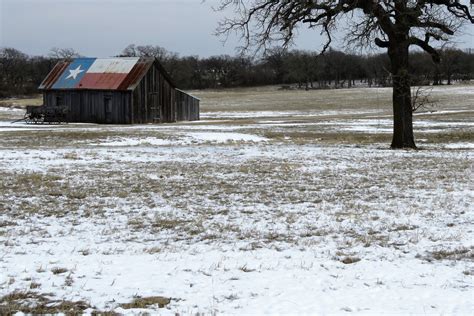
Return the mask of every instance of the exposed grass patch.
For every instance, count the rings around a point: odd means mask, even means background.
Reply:
[[[290,141],[297,144],[319,143],[338,144],[368,144],[389,143],[392,137],[388,134],[364,133],[358,133],[339,131],[341,132],[328,132],[306,131],[290,131],[282,132],[269,131],[264,133],[264,136],[270,139],[285,141]]]
[[[6,221],[6,220],[4,221],[0,221],[0,228],[4,228],[10,226],[16,226],[17,224],[11,221]]]
[[[147,225],[147,221],[144,220],[146,219],[139,217],[136,217],[129,219],[127,223],[130,226],[135,230],[139,230],[144,229]]]
[[[160,253],[164,250],[160,247],[152,247],[150,248],[145,248],[144,251],[145,252],[149,254],[153,254]]]
[[[292,110],[298,110],[302,111],[315,110],[363,108],[372,109],[390,109],[391,89],[376,89],[377,93],[367,93],[367,89],[340,89],[300,91],[302,90],[290,91],[280,90],[276,87],[239,88],[220,90],[193,91],[192,93],[203,100],[202,105],[202,112],[211,111],[242,111],[246,110],[255,111],[283,111],[288,110],[290,103]]]
[[[162,230],[165,229],[171,230],[180,227],[189,222],[188,220],[185,220],[175,217],[176,216],[170,213],[169,213],[167,214],[162,214],[156,215],[154,220],[151,225],[154,229]]]
[[[81,159],[80,158],[77,152],[67,152],[69,153],[65,153],[63,156],[64,159],[75,160]]]
[[[85,309],[91,308],[89,304],[83,301],[54,300],[52,294],[39,294],[27,291],[28,292],[15,292],[7,295],[0,298],[0,315],[12,315],[19,312],[36,315],[53,314],[62,313],[68,315],[81,315]]]
[[[167,297],[157,296],[152,296],[150,297],[140,297],[133,299],[134,300],[130,303],[119,304],[124,309],[143,309],[148,308],[154,306],[158,306],[159,308],[163,308],[167,306],[171,301],[172,299]]]
[[[463,260],[474,261],[474,252],[472,249],[466,248],[459,248],[455,249],[442,249],[434,251],[428,253],[428,256],[424,259],[430,260],[434,259],[435,260]]]
[[[73,192],[69,192],[67,195],[69,199],[76,199],[80,200],[85,199],[88,197],[88,193],[87,192],[71,191]]]
[[[61,274],[62,274],[68,271],[68,269],[59,267],[55,267],[51,269],[51,272],[56,275]]]
[[[474,138],[474,130],[462,129],[464,130],[452,131],[441,131],[438,133],[417,133],[417,138],[426,138],[428,143],[441,144],[461,142],[471,142]]]
[[[0,106],[5,107],[10,107],[14,108],[25,109],[26,111],[26,106],[29,105],[42,105],[43,103],[43,98],[41,94],[36,94],[38,95],[34,95],[25,97],[14,98],[2,99],[0,101]]]
[[[351,264],[361,261],[361,259],[357,257],[346,257],[342,259],[341,262],[345,264]]]

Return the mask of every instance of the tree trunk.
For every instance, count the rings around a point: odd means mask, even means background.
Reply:
[[[409,53],[408,45],[399,42],[395,42],[394,46],[389,48],[389,55],[391,63],[391,67],[393,80],[393,112],[394,118],[393,135],[391,147],[395,149],[400,148],[417,148],[414,141],[412,113],[413,114],[411,99],[410,79],[408,59]]]
[[[451,85],[452,83],[452,75],[451,71],[448,71],[447,74],[447,85]]]
[[[440,77],[439,69],[438,65],[435,65],[434,77],[433,81],[433,85],[439,85],[441,84]]]

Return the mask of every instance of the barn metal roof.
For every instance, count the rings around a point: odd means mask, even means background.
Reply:
[[[55,66],[43,81],[39,87],[40,90],[46,90],[50,89],[55,90],[87,89],[92,90],[133,90],[155,62],[161,71],[164,71],[161,65],[153,58],[134,58],[78,58],[60,61]],[[165,71],[165,77],[174,85]]]

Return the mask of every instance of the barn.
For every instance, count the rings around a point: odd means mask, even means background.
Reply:
[[[199,104],[200,100],[178,89],[169,75],[157,59],[145,57],[138,58],[132,57],[125,58],[78,58],[60,61],[44,79],[39,88],[43,95],[44,109],[65,109],[64,113],[66,121],[111,124],[133,124],[158,123],[199,120]]]

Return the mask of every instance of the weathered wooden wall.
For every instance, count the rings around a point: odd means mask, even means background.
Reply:
[[[94,123],[117,124],[127,124],[132,123],[131,116],[131,93],[128,91],[114,91],[92,90],[49,90],[44,92],[43,97],[45,106],[66,106],[70,109],[66,117],[68,122],[83,122]],[[106,106],[106,102],[110,102],[110,106]]]
[[[133,112],[132,121],[136,124],[145,123],[168,122],[172,122],[176,121],[175,112],[175,90],[161,72],[153,64],[133,91]]]
[[[199,120],[200,116],[200,100],[182,91],[177,89],[176,92],[176,97],[177,119],[179,121],[192,121]]]
[[[189,95],[182,91],[174,88],[166,77],[159,68],[153,65],[148,71],[144,77],[133,91],[133,114],[132,119],[133,123],[140,123],[173,122],[187,120],[199,120],[199,99]]]

